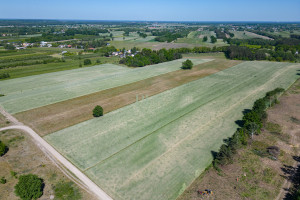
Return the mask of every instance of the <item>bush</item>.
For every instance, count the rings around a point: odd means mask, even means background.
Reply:
[[[72,182],[58,182],[54,187],[55,198],[61,200],[77,200],[81,199],[81,195],[78,189],[79,188],[74,187]]]
[[[0,75],[0,79],[5,79],[10,77],[11,76],[7,73],[1,73]]]
[[[84,61],[84,65],[88,65],[92,64],[91,60],[89,59],[85,59]]]
[[[0,156],[3,156],[8,150],[7,146],[1,141],[0,142]]]
[[[93,115],[94,117],[98,117],[103,116],[103,108],[101,106],[97,105],[93,110]]]
[[[7,182],[5,178],[3,176],[0,180],[1,185],[2,184],[5,184]]]
[[[182,63],[182,67],[180,68],[185,69],[192,69],[193,65],[192,61],[188,59]]]
[[[23,175],[19,177],[19,181],[15,187],[15,194],[21,198],[21,199],[26,200],[37,199],[43,195],[43,191],[44,185],[43,180],[37,176],[32,174],[27,174],[29,175]]]

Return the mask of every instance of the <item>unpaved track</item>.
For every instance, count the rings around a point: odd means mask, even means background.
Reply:
[[[8,127],[0,128],[0,131],[2,131],[14,129],[22,130],[26,132],[33,138],[35,142],[44,153],[46,149],[46,152],[52,156],[71,172],[76,175],[79,180],[87,186],[92,193],[100,199],[105,200],[111,200],[113,199],[109,196],[85,175],[79,170],[70,162],[66,159],[59,153],[50,145],[34,131],[30,128],[21,124],[21,123],[8,113],[0,107],[0,113],[2,114],[8,119],[17,125],[10,126]]]

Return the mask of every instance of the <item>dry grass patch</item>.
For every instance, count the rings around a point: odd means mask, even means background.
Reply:
[[[0,132],[0,140],[9,146],[9,151],[2,157],[0,157],[0,178],[3,177],[8,181],[4,184],[0,184],[0,199],[18,200],[19,198],[15,196],[14,191],[14,187],[18,181],[17,176],[30,173],[37,175],[43,179],[45,183],[45,187],[43,191],[43,196],[39,199],[50,199],[50,195],[54,195],[53,186],[61,181],[68,182],[70,181],[40,150],[31,140],[25,133],[18,131],[12,130]],[[83,199],[89,199],[94,200],[97,199],[86,192],[80,188],[80,192]],[[16,177],[12,176],[15,171]],[[77,188],[76,184],[73,186]]]

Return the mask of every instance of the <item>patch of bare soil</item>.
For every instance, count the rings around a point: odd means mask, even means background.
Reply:
[[[0,184],[0,200],[15,200],[19,199],[14,193],[14,187],[19,180],[11,175],[12,172],[16,172],[17,176],[31,173],[37,175],[44,180],[45,186],[43,192],[43,196],[38,199],[45,200],[49,200],[52,194],[54,196],[53,186],[60,181],[70,182],[70,181],[52,162],[42,151],[36,146],[29,136],[24,133],[20,131],[12,130],[0,132],[0,140],[9,146],[9,150],[4,156],[0,157],[0,178],[3,177],[7,180],[7,184]],[[87,199],[96,200],[96,198],[84,190],[80,189],[82,195],[82,199]],[[77,187],[75,183],[73,187]]]

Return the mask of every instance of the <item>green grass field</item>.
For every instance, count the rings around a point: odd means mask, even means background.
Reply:
[[[242,117],[242,111],[251,107],[255,100],[265,95],[266,92],[278,87],[288,88],[298,77],[297,72],[298,66],[287,63],[261,62],[245,62],[228,69],[167,91],[130,105],[109,113],[103,117],[90,120],[43,137],[65,156],[83,171],[104,190],[115,199],[153,199],[157,200],[176,199],[212,161],[211,151],[217,151],[225,138],[231,136],[237,127],[234,122]]]
[[[0,97],[0,105],[4,107],[9,113],[16,113],[27,110],[70,99],[107,89],[131,83],[181,69],[182,63],[185,59],[180,59],[172,61],[144,67],[131,69],[127,67],[109,64],[100,65],[87,68],[45,74],[41,75],[25,77],[11,80],[1,81],[1,92],[6,96]],[[210,61],[209,59],[191,59],[195,65]]]

